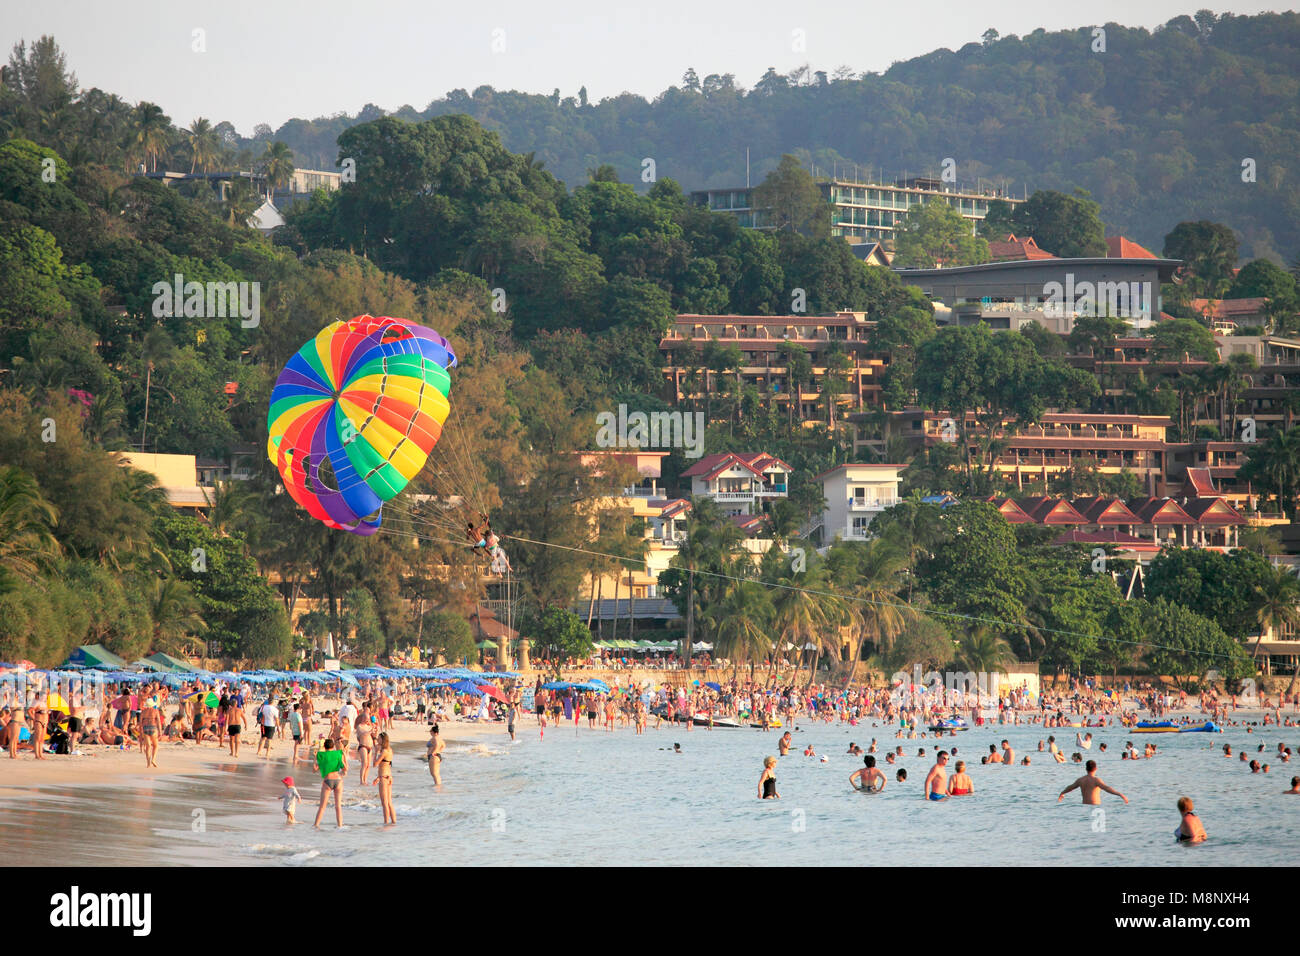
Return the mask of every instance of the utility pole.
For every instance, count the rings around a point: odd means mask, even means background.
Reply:
[[[694,571],[693,566],[688,572],[688,598],[686,632],[686,644],[684,657],[685,661],[689,663],[694,642],[693,637],[694,580]]]

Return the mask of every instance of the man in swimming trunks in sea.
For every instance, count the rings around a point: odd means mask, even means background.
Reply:
[[[1095,773],[1097,764],[1095,760],[1088,760],[1085,766],[1086,774],[1078,779],[1061,791],[1058,797],[1058,804],[1066,794],[1076,789],[1081,791],[1082,803],[1086,805],[1100,805],[1101,791],[1120,797],[1127,804],[1129,799],[1120,792],[1106,785]]]
[[[850,783],[856,789],[867,792],[878,792],[884,789],[886,782],[885,776],[876,766],[875,756],[867,755],[864,759],[864,768],[857,771],[850,775]]]
[[[1002,762],[1008,766],[1014,764],[1015,755],[1015,751],[1012,749],[1007,740],[1001,740],[1002,754]]]
[[[946,767],[948,756],[947,751],[939,750],[936,756],[936,763],[930,770],[926,778],[924,795],[926,799],[937,801],[947,799],[947,786]]]

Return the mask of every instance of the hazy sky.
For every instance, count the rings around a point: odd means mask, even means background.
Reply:
[[[356,112],[369,101],[391,110],[408,103],[419,110],[451,89],[489,86],[574,96],[583,84],[593,101],[625,91],[651,96],[676,83],[691,65],[700,73],[734,73],[740,86],[751,87],[769,65],[785,72],[805,63],[828,72],[845,63],[856,71],[882,71],[892,63],[943,47],[957,49],[991,27],[1005,34],[1097,25],[1110,21],[1151,28],[1198,6],[1174,0],[1096,0],[1082,5],[1019,0],[924,5],[870,0],[752,0],[739,4],[693,0],[482,0],[452,4],[441,0],[195,0],[152,2],[133,0],[1,0],[0,37],[6,49],[19,40],[54,34],[83,87],[98,86],[134,102],[144,99],[159,103],[177,125],[188,125],[197,116],[230,121],[246,136],[261,121],[276,127],[289,118]],[[1276,4],[1233,2],[1231,12],[1245,14],[1278,8]],[[195,30],[202,30],[205,52],[195,52]],[[802,30],[804,51],[794,49]]]

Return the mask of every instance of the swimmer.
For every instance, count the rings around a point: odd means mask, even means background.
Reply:
[[[764,761],[764,768],[760,776],[758,796],[761,799],[779,799],[780,796],[776,789],[776,781],[774,769],[778,758],[768,755]]]
[[[997,751],[996,745],[989,745],[989,754],[985,760],[988,764],[997,764],[1003,762],[1003,758]]]
[[[1076,789],[1081,790],[1082,803],[1086,805],[1099,805],[1101,801],[1101,791],[1120,797],[1127,804],[1129,799],[1120,792],[1106,785],[1096,774],[1096,761],[1088,760],[1085,766],[1086,774],[1078,779],[1061,791],[1058,797],[1058,803],[1063,800],[1066,794]]]
[[[898,769],[896,776],[896,781],[900,783],[906,782],[907,778],[907,773],[906,769]]]
[[[973,782],[965,770],[965,761],[957,761],[956,766],[956,771],[949,782],[947,792],[949,796],[973,795]]]
[[[816,756],[814,749],[812,744],[810,743],[807,747],[803,753],[804,756]]]
[[[1027,755],[1025,755],[1022,760],[1021,763],[1022,766],[1030,766],[1031,764],[1030,757]]]
[[[1282,792],[1285,794],[1290,795],[1300,795],[1300,776],[1293,776],[1291,780],[1291,789]]]
[[[867,755],[864,759],[864,768],[854,772],[849,779],[851,784],[859,791],[877,793],[884,789],[886,782],[885,776],[876,766],[875,756]],[[855,781],[860,781],[861,786]]]
[[[1012,749],[1007,740],[1002,740],[1001,745],[1003,749],[1002,756],[1002,762],[1007,765],[1014,763],[1015,757],[1015,751]]]
[[[946,767],[948,756],[947,752],[940,750],[936,756],[936,763],[930,770],[925,781],[923,799],[939,801],[948,799]]]
[[[792,747],[791,733],[787,731],[779,738],[778,747],[780,756],[788,755],[791,745]]]
[[[1083,749],[1091,749],[1092,743],[1092,735],[1090,732],[1083,736],[1081,736],[1076,732],[1076,744]]]
[[[1056,743],[1054,736],[1049,736],[1048,741],[1048,749],[1050,753],[1058,763],[1066,762],[1066,758],[1064,754]]]
[[[1176,839],[1180,842],[1184,842],[1193,844],[1204,842],[1207,838],[1206,832],[1201,822],[1194,812],[1193,801],[1188,797],[1181,797],[1176,804],[1182,818],[1180,825],[1176,832]]]

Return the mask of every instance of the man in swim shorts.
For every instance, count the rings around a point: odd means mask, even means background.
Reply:
[[[1076,789],[1081,790],[1082,803],[1086,805],[1099,805],[1101,801],[1100,797],[1102,791],[1120,797],[1127,804],[1129,799],[1120,792],[1109,787],[1096,775],[1096,760],[1088,760],[1085,766],[1086,774],[1078,779],[1061,791],[1058,797],[1058,804],[1066,794]]]
[[[885,776],[876,766],[875,756],[867,755],[864,759],[864,768],[854,772],[849,778],[850,782],[856,789],[866,792],[879,792],[884,789],[886,782]]]
[[[935,765],[930,769],[925,782],[925,799],[937,801],[947,799],[947,789],[946,766],[949,754],[945,751],[941,750],[937,752]]]

